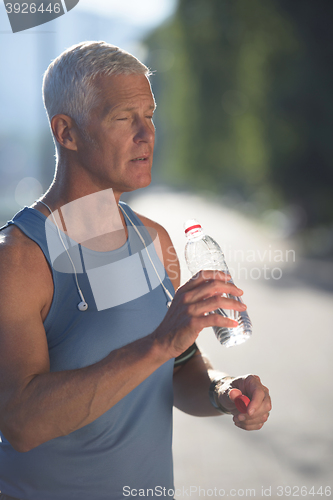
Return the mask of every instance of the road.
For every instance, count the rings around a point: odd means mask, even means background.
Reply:
[[[174,416],[174,455],[176,498],[231,497],[274,498],[296,496],[314,499],[330,496],[333,485],[332,378],[333,316],[333,278],[331,266],[322,264],[313,269],[310,261],[302,259],[294,242],[272,236],[255,221],[224,206],[215,199],[151,188],[130,199],[130,204],[133,209],[160,223],[168,230],[180,258],[184,281],[190,277],[183,257],[185,241],[182,224],[188,219],[197,218],[204,228],[223,248],[236,284],[242,288],[254,329],[252,338],[243,345],[227,349],[219,344],[211,329],[203,330],[197,342],[216,367],[232,375],[256,373],[270,390],[273,406],[269,420],[261,431],[246,432],[236,428],[229,416],[202,418],[191,417],[175,409]]]

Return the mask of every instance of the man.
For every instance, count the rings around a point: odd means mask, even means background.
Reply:
[[[155,131],[152,119],[155,105],[148,77],[148,69],[130,54],[103,42],[86,42],[70,48],[51,63],[44,77],[44,100],[57,150],[57,166],[54,181],[45,195],[31,207],[20,212],[1,232],[0,259],[0,347],[2,358],[0,369],[0,487],[4,498],[43,500],[76,499],[117,500],[128,496],[127,486],[157,498],[163,490],[173,499],[173,481],[171,448],[172,404],[192,415],[211,416],[231,412],[236,426],[246,430],[260,429],[268,417],[271,405],[268,391],[256,376],[228,377],[214,371],[196,348],[195,341],[200,331],[207,326],[236,326],[232,320],[207,313],[220,307],[239,310],[243,307],[238,301],[221,297],[225,292],[239,297],[242,293],[222,272],[204,271],[180,287],[179,266],[168,234],[160,225],[134,212],[120,201],[121,194],[144,187],[150,183]],[[242,393],[251,399],[247,413],[240,416],[233,401]],[[176,263],[177,273],[165,273]]]

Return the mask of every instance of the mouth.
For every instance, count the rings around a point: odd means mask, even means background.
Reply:
[[[138,164],[145,164],[149,162],[149,157],[148,155],[146,156],[142,156],[132,159],[131,162]]]

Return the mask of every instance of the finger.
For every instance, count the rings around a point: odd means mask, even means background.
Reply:
[[[233,412],[237,412],[237,410],[234,403],[234,399],[242,394],[242,392],[238,389],[233,388],[233,389],[228,390],[224,390],[220,392],[218,398],[223,408],[224,408],[229,411]]]
[[[269,412],[271,409],[271,400],[269,394],[262,388],[258,388],[253,392],[252,396],[251,401],[248,408],[248,414],[251,416],[256,415],[258,412],[263,413]]]
[[[236,398],[241,396],[242,394],[242,392],[238,389],[233,388],[227,392],[228,399],[232,406],[232,408],[230,408],[230,405],[227,407],[231,409],[229,410],[235,413],[239,413],[239,412],[235,404],[235,400]]]
[[[186,293],[192,296],[194,301],[206,298],[217,295],[219,296],[224,295],[230,295],[236,297],[240,297],[243,293],[243,291],[235,285],[231,283],[224,283],[220,281],[213,280],[207,281],[201,284],[197,287]]]
[[[234,420],[236,422],[244,422],[250,425],[255,425],[261,423],[265,423],[267,420],[269,416],[269,412],[265,412],[267,413],[261,413],[253,417],[250,416],[246,413],[241,413],[237,415],[235,415]]]
[[[199,278],[203,280],[202,281],[219,279],[225,282],[232,280],[232,278],[228,271],[217,270],[211,269],[209,270],[205,269],[207,270],[202,270],[192,277],[194,281],[195,280]]]
[[[202,270],[193,276],[185,283],[184,287],[189,290],[207,281],[218,280],[224,283],[230,282],[231,278],[230,274],[222,271],[212,270]]]
[[[218,309],[241,311],[246,310],[247,306],[243,303],[238,301],[238,300],[221,296],[215,296],[200,301],[190,305],[188,308],[189,313],[195,315],[201,315],[209,313]]]
[[[244,424],[244,425],[241,423],[236,423],[235,421],[235,426],[241,429],[248,431],[252,431],[259,430],[263,427],[264,423],[261,423],[252,425],[248,425]]]
[[[195,322],[196,328],[200,328],[199,332],[200,331],[205,328],[212,327],[219,327],[234,328],[239,326],[237,321],[227,317],[225,317],[219,314],[208,314],[210,315],[193,317],[192,318]]]
[[[255,375],[248,375],[245,380],[245,391],[242,391],[247,395],[248,395],[251,401],[250,402],[247,413],[251,416],[255,414],[261,409],[262,413],[269,411],[268,407],[270,399],[268,389],[264,386],[263,386],[259,377]],[[264,402],[268,404],[262,412]]]
[[[224,283],[217,280],[208,281],[202,282],[193,288],[189,290],[182,290],[184,303],[193,303],[207,298],[213,296],[221,296],[224,294],[231,295],[237,297],[242,295],[243,291],[231,283]]]
[[[228,395],[229,399],[233,402],[238,397],[242,395],[242,393],[239,389],[233,388],[229,391]]]
[[[234,422],[237,427],[242,428],[246,430],[253,430],[261,428],[269,418],[269,413],[264,414],[259,417],[254,419],[244,414],[236,415],[233,419]]]

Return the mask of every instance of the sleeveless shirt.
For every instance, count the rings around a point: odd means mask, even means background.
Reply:
[[[153,498],[161,496],[159,492],[173,489],[172,438],[172,418],[173,396],[172,383],[174,360],[170,359],[108,411],[89,424],[65,436],[57,437],[25,453],[16,452],[0,432],[0,491],[23,500],[119,500],[128,496],[129,489],[144,490]],[[51,372],[76,369],[96,363],[107,356],[110,352],[149,334],[160,324],[166,313],[168,299],[148,258],[143,244],[125,217],[129,237],[122,247],[111,252],[96,252],[69,242],[73,260],[77,268],[79,285],[89,306],[83,313],[76,307],[80,300],[69,260],[64,250],[57,250],[58,236],[55,227],[40,211],[26,207],[4,226],[15,225],[28,237],[38,244],[51,267],[54,286],[52,305],[44,323],[49,352]],[[173,296],[174,288],[156,252],[148,231],[128,205],[119,202],[136,226],[144,240],[152,260],[166,288]]]

